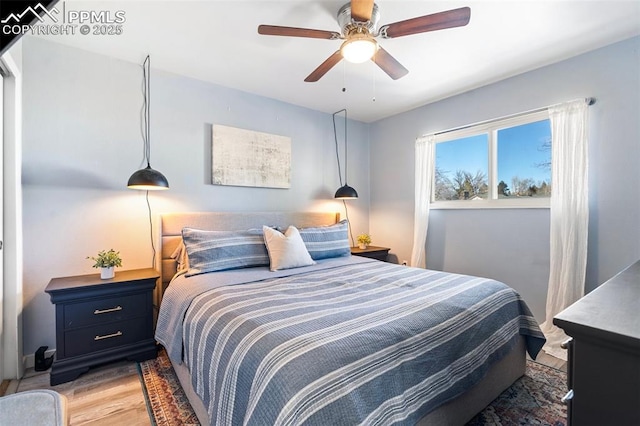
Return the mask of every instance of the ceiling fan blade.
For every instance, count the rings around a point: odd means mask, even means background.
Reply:
[[[393,38],[415,34],[467,25],[470,19],[470,7],[462,7],[464,8],[455,9],[410,19],[382,26],[379,31],[382,38]]]
[[[364,22],[369,21],[371,18],[374,4],[374,0],[351,0],[351,15],[352,19],[357,21]]]
[[[315,82],[319,80],[323,76],[342,59],[342,56],[339,50],[338,50],[328,58],[313,71],[309,76],[305,78],[304,82]]]
[[[392,56],[385,50],[380,46],[376,53],[371,60],[375,62],[380,68],[394,80],[396,80],[404,76],[408,73],[408,70],[402,65]]]
[[[339,33],[332,31],[310,29],[290,27],[267,25],[259,25],[258,29],[258,33],[262,35],[287,36],[296,37],[327,39],[337,39],[341,37]]]

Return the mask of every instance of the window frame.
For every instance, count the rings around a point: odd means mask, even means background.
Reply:
[[[434,144],[442,143],[487,133],[488,155],[487,177],[488,191],[487,199],[479,200],[452,200],[438,201],[434,200],[435,192],[435,175],[437,160],[434,155],[434,169],[432,179],[430,209],[483,209],[550,208],[550,197],[526,197],[498,198],[497,189],[497,135],[498,131],[503,129],[550,119],[548,110],[545,110],[492,121],[469,126],[456,130],[436,134]]]

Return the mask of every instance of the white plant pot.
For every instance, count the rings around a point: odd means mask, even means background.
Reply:
[[[358,245],[360,249],[365,249],[369,246],[367,244],[359,243],[359,245]]]
[[[115,274],[114,267],[102,267],[101,270],[101,279],[109,279],[113,278]]]

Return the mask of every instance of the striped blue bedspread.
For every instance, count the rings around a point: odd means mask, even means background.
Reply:
[[[207,407],[213,425],[289,425],[414,424],[424,415],[470,388],[484,376],[492,363],[502,358],[515,344],[519,335],[524,335],[529,354],[535,358],[545,340],[527,306],[516,292],[502,283],[487,279],[405,267],[381,262],[365,262],[310,270],[306,273],[219,287],[199,293],[190,303],[185,313],[182,334],[185,361],[191,372],[194,388]]]

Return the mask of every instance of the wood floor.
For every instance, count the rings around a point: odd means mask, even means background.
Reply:
[[[36,372],[32,369],[28,370],[24,378],[18,381],[10,381],[6,394],[36,389],[52,389],[66,396],[68,400],[68,407],[71,425],[104,425],[125,424],[129,426],[146,426],[151,424],[147,410],[141,382],[136,363],[123,361],[92,369],[74,381],[55,386],[49,386],[49,372]],[[536,361],[549,366],[566,371],[566,362],[541,351]]]
[[[101,425],[110,426],[118,424],[130,426],[147,426],[151,424],[136,363],[124,361],[92,369],[74,381],[54,386],[49,386],[49,372],[36,372],[32,369],[28,370],[24,377],[18,381],[11,381],[6,393],[13,393],[36,389],[52,389],[67,397],[70,420],[70,425]]]
[[[543,351],[540,351],[535,361],[541,364],[543,364],[565,372],[567,371],[567,362],[563,360],[550,355]],[[526,358],[531,359],[528,354]]]

